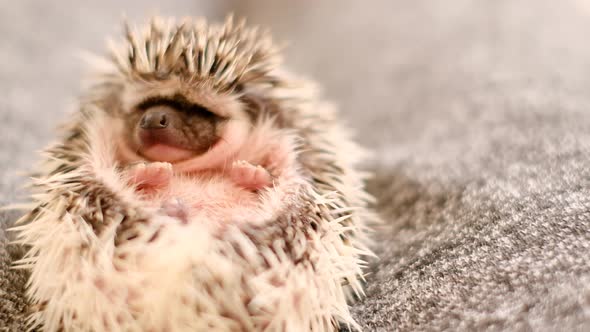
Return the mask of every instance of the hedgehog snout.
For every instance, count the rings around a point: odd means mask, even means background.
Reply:
[[[189,148],[187,140],[183,132],[182,128],[184,125],[183,120],[176,110],[166,107],[153,107],[152,109],[146,110],[139,121],[137,129],[141,145],[144,147],[148,147],[155,144],[164,144],[172,146]]]
[[[140,128],[148,130],[157,129],[161,129],[166,128],[169,124],[170,120],[170,116],[167,111],[159,109],[155,110],[151,110],[145,113],[142,117],[140,121]]]

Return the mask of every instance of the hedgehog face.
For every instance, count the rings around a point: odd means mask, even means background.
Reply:
[[[142,82],[127,85],[122,95],[123,108],[120,113],[117,139],[123,163],[140,160],[169,162],[175,164],[190,164],[189,170],[215,167],[227,160],[239,149],[245,140],[252,124],[243,104],[232,94],[224,94],[203,86],[190,84],[180,79],[173,79],[165,81],[148,83]]]
[[[202,154],[211,149],[220,139],[223,126],[230,118],[215,113],[201,105],[190,101],[180,93],[172,96],[154,96],[146,99],[137,105],[129,112],[124,117],[127,144],[140,155],[150,160],[157,161],[175,162]]]
[[[276,51],[267,35],[259,33],[255,28],[245,28],[243,21],[235,25],[230,17],[223,25],[208,25],[203,21],[183,22],[153,20],[150,25],[139,28],[127,28],[126,41],[111,50],[111,63],[115,65],[113,72],[105,72],[95,87],[97,94],[92,96],[96,104],[111,113],[119,115],[117,138],[121,162],[129,162],[141,160],[171,162],[177,170],[192,170],[217,167],[227,162],[243,144],[256,117],[263,112],[253,111],[252,95],[262,95],[276,84],[276,80],[272,72],[278,61]],[[105,99],[117,101],[113,103],[106,103]],[[108,91],[107,98],[101,91]]]

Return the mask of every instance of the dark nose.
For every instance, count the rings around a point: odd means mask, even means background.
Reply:
[[[163,111],[148,111],[142,116],[140,123],[140,127],[144,129],[162,129],[167,127],[169,123],[168,115]]]

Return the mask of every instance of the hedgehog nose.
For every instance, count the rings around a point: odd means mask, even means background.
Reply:
[[[141,119],[140,123],[140,127],[144,129],[162,129],[167,127],[169,123],[169,119],[165,111],[153,111],[151,112],[146,112]]]

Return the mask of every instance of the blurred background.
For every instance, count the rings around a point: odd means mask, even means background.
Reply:
[[[386,230],[378,233],[376,249],[382,260],[374,265],[369,283],[367,299],[353,308],[362,325],[381,330],[426,328],[501,329],[584,329],[590,321],[590,215],[590,171],[586,160],[590,149],[590,42],[590,0],[515,0],[311,1],[263,0],[73,1],[0,0],[0,205],[15,200],[16,188],[24,181],[13,175],[15,171],[30,168],[38,150],[54,138],[53,129],[74,105],[84,67],[75,55],[80,49],[104,54],[106,36],[121,36],[123,14],[137,23],[156,13],[165,16],[206,16],[215,21],[232,12],[271,30],[277,42],[287,42],[284,61],[294,71],[319,81],[327,98],[339,104],[343,119],[358,133],[359,142],[377,152],[369,166],[378,173],[369,188],[379,199],[378,207],[386,222]],[[2,214],[3,226],[10,220]]]

